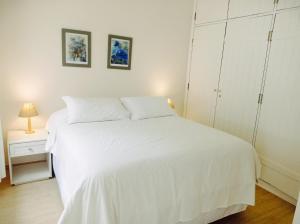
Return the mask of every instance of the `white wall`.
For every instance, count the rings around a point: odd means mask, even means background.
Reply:
[[[165,95],[173,98],[178,112],[182,113],[189,38],[193,4],[192,0],[75,0],[0,0],[0,116],[3,120],[4,130],[24,128],[26,124],[26,120],[16,117],[23,101],[31,101],[35,103],[40,113],[39,117],[33,119],[33,127],[43,127],[48,116],[56,110],[64,106],[60,96],[66,95],[87,96],[116,96],[139,95]],[[61,28],[79,29],[92,32],[92,68],[82,68],[62,67],[61,62]],[[128,71],[106,69],[108,33],[133,37],[133,47],[132,70]]]

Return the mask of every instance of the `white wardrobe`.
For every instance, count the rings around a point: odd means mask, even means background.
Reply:
[[[283,192],[289,197],[296,199],[300,186],[300,47],[300,0],[254,0],[250,1],[242,0],[197,0],[195,6],[195,16],[190,57],[185,108],[185,117],[227,132],[244,139],[254,145],[263,163],[262,180]]]
[[[2,130],[1,123],[1,119],[0,121],[0,181],[1,183],[1,179],[5,177],[6,176],[5,165],[4,151],[3,142]]]

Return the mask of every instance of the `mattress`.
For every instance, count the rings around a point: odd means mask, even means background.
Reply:
[[[249,205],[254,205],[255,199],[255,188],[256,178],[259,173],[260,165],[254,149],[249,143],[220,131],[177,117],[166,117],[134,121],[129,120],[105,122],[84,123],[75,125],[61,124],[49,137],[48,149],[54,154],[54,167],[64,205],[64,210],[58,223],[141,224],[192,224],[209,223],[230,214],[242,211]]]

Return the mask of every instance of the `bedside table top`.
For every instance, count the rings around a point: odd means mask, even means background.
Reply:
[[[35,141],[40,141],[47,140],[48,133],[46,129],[36,129],[34,134],[26,134],[24,130],[9,130],[7,136],[7,143],[10,144],[17,143],[21,143]]]

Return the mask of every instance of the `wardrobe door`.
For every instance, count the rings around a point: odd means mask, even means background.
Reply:
[[[212,126],[213,124],[214,113],[215,107],[221,62],[223,45],[225,30],[225,23],[203,26],[195,29],[193,45],[190,74],[186,113],[187,118],[200,122],[207,125]]]
[[[197,11],[196,24],[197,24],[215,21],[225,20],[227,18],[228,4],[229,0],[198,0],[197,3],[197,8],[196,13]]]
[[[270,161],[278,167],[281,167],[297,180],[300,181],[300,115],[300,59],[300,9],[295,10],[289,10],[278,13],[276,17],[267,74],[263,100],[255,145],[260,155]],[[294,194],[295,199],[297,192],[295,189]]]
[[[230,18],[235,17],[245,16],[250,15],[267,12],[269,12],[273,11],[274,5],[274,0],[230,0],[229,11],[229,16]]]
[[[268,43],[268,35],[271,24],[272,16],[261,16],[261,17],[237,19],[228,22],[226,35],[222,69],[220,79],[220,91],[216,109],[215,127],[240,137],[249,142],[252,142],[253,135],[255,124],[258,105],[258,96],[260,92]]]
[[[279,0],[278,5],[277,9],[278,8],[279,9],[290,8],[300,6],[300,0]]]
[[[1,179],[5,177],[6,176],[5,167],[4,149],[3,144],[3,138],[2,134],[1,119],[0,121],[0,181],[1,183]]]

